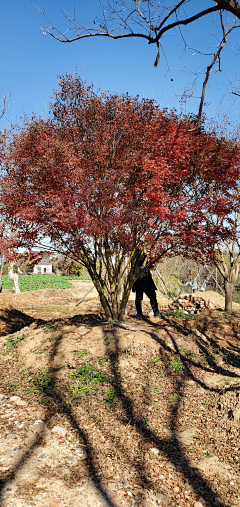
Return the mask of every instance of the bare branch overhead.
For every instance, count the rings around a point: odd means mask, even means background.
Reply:
[[[131,37],[138,37],[145,38],[149,44],[156,44],[165,33],[181,25],[187,25],[214,12],[221,10],[227,11],[240,20],[240,3],[235,0],[209,0],[209,7],[206,9],[199,8],[200,2],[196,2],[196,12],[188,16],[187,9],[190,0],[181,0],[169,6],[167,2],[159,2],[156,0],[134,0],[113,0],[107,2],[102,8],[102,17],[93,19],[93,25],[89,27],[82,25],[81,20],[77,20],[74,16],[64,10],[64,15],[68,24],[66,33],[59,30],[50,20],[45,12],[38,8],[42,13],[50,24],[48,27],[42,28],[42,30],[61,42],[70,43],[87,37],[100,36],[106,36],[116,39]]]
[[[63,12],[67,25],[66,32],[61,31],[48,17],[46,13],[41,11],[48,23],[48,27],[42,27],[43,35],[48,34],[60,42],[69,43],[92,37],[107,37],[113,39],[137,38],[146,40],[150,45],[155,44],[157,51],[154,66],[158,67],[161,52],[167,61],[167,48],[168,40],[165,35],[176,35],[178,30],[185,44],[185,50],[193,50],[190,41],[185,42],[182,30],[185,26],[191,25],[201,19],[209,19],[213,21],[213,34],[217,41],[215,49],[202,48],[195,50],[205,57],[210,56],[210,61],[206,62],[206,66],[203,71],[206,75],[202,90],[199,112],[199,120],[200,122],[206,87],[211,70],[220,70],[220,53],[226,45],[226,39],[233,29],[240,27],[240,3],[235,0],[208,0],[203,6],[203,2],[188,0],[173,1],[171,5],[168,0],[136,0],[103,0],[103,4],[99,1],[99,6],[102,13],[100,17],[96,16],[92,21],[90,26],[85,26],[81,21],[81,11],[78,20],[76,14],[71,14],[66,11]],[[206,31],[202,30],[202,47],[205,42]],[[178,42],[175,50],[179,49]],[[219,64],[217,69],[215,63]]]
[[[238,1],[234,0],[217,0],[216,3],[217,3],[219,8],[222,9],[224,9],[230,12],[240,19],[240,5]]]

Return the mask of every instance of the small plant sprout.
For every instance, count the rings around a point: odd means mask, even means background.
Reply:
[[[71,376],[75,378],[76,380],[73,387],[69,388],[76,394],[81,392],[85,393],[92,390],[95,384],[104,384],[105,382],[109,382],[110,376],[104,372],[90,364],[83,363],[81,367],[75,370],[75,371]]]
[[[117,406],[117,402],[115,401],[116,395],[117,394],[115,389],[113,388],[110,389],[110,390],[106,392],[105,400],[109,403],[109,405],[113,408]]]
[[[14,339],[12,336],[11,336],[7,338],[7,342],[5,346],[8,348],[4,354],[5,355],[7,355],[12,353],[14,349],[17,345],[19,343],[26,338],[27,338],[28,335],[27,334],[23,334]]]
[[[170,399],[171,402],[173,403],[177,403],[179,399],[179,398],[176,394],[174,397],[173,395]]]
[[[54,388],[55,384],[55,379],[51,377],[50,370],[47,368],[44,369],[40,369],[38,373],[34,375],[33,379],[31,381],[34,387],[29,389],[28,390],[27,392],[35,394],[37,396],[41,394],[46,395],[52,394],[51,393]]]
[[[83,349],[79,351],[74,351],[74,355],[77,357],[81,357],[80,358],[85,356],[89,354],[89,352],[85,349]]]
[[[213,456],[213,454],[208,452],[205,452],[203,453],[205,458],[209,458]]]
[[[175,373],[179,373],[180,372],[184,369],[184,365],[183,364],[178,357],[174,358],[173,358],[169,356],[165,356],[167,357],[162,357],[162,361],[165,363],[166,367],[175,371]]]
[[[108,358],[105,356],[103,356],[98,359],[98,364],[102,366],[103,365],[108,361]]]
[[[57,330],[59,328],[58,324],[56,324],[52,326],[51,326],[48,324],[46,324],[43,328],[43,332],[47,333],[53,331]]]

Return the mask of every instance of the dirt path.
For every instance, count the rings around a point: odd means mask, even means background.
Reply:
[[[170,318],[140,322],[132,315],[127,316],[125,329],[104,321],[96,292],[92,291],[80,305],[75,305],[91,287],[91,282],[74,281],[72,289],[63,290],[47,289],[19,295],[2,295],[0,303],[0,324],[3,328],[15,313],[19,330],[0,338],[1,355],[0,366],[0,425],[1,507],[70,507],[75,506],[104,507],[209,506],[240,506],[239,441],[240,402],[239,389],[240,362],[239,357],[240,315],[236,312],[230,316],[218,311],[204,311],[193,320]],[[130,314],[134,309],[134,294],[129,303]],[[143,304],[146,313],[150,310],[147,299]]]

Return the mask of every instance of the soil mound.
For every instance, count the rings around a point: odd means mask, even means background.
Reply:
[[[196,326],[199,331],[204,334],[209,338],[216,340],[222,340],[226,341],[231,340],[231,343],[236,342],[237,345],[239,345],[240,333],[240,313],[235,311],[230,313],[224,312],[217,310],[207,310],[197,315]]]
[[[137,320],[135,313],[126,315],[122,326],[104,320],[95,288],[88,294],[92,282],[74,281],[74,288],[61,290],[46,289],[35,293],[5,294],[0,297],[0,322],[11,335],[0,338],[0,453],[1,507],[74,507],[79,504],[88,507],[101,507],[134,505],[140,507],[163,505],[189,507],[206,505],[231,507],[239,505],[239,486],[240,359],[239,354],[240,312],[226,313],[220,309],[204,309],[200,314],[176,316],[176,312],[166,312],[162,319]],[[214,293],[205,293],[206,299],[217,298],[224,306],[224,298]],[[150,302],[146,297],[143,302],[144,314],[149,315]],[[134,294],[130,294],[129,309],[134,311]]]
[[[216,292],[212,291],[207,291],[203,292],[199,291],[194,292],[194,296],[203,298],[203,299],[211,301],[215,306],[220,308],[223,309],[225,308],[225,299],[224,295],[222,295]],[[233,310],[240,311],[240,304],[236,303],[233,303],[232,308],[233,306]]]
[[[0,302],[0,336],[1,336],[13,333],[22,329],[23,327],[28,326],[33,322],[33,319],[29,316],[18,310],[14,308],[9,304],[3,303],[5,302]]]

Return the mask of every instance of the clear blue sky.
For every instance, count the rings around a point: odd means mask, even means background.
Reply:
[[[95,87],[113,92],[129,94],[147,98],[155,97],[158,103],[163,107],[180,109],[179,99],[187,85],[191,85],[194,79],[191,73],[198,70],[210,62],[201,55],[194,54],[194,50],[185,53],[181,38],[176,32],[165,37],[163,43],[171,73],[170,77],[163,53],[157,70],[153,65],[156,55],[156,47],[148,45],[143,39],[127,39],[120,41],[115,41],[105,38],[94,38],[69,44],[63,44],[42,33],[40,26],[46,26],[47,22],[30,0],[6,0],[1,2],[1,12],[0,29],[1,39],[0,88],[2,96],[12,93],[5,115],[0,124],[5,125],[10,121],[17,122],[24,113],[31,115],[32,111],[41,116],[46,113],[52,90],[56,85],[57,77],[65,72],[77,72],[89,83],[93,82]],[[214,117],[219,108],[228,113],[233,121],[237,121],[240,110],[238,101],[233,101],[234,97],[228,93],[228,77],[235,84],[237,80],[240,58],[239,52],[236,46],[240,32],[238,28],[229,40],[228,45],[222,54],[222,68],[225,72],[217,72],[212,76],[207,90],[206,101],[208,105],[205,110],[209,117]],[[187,42],[196,47],[210,52],[216,43],[216,35],[222,36],[220,29],[215,28],[211,21],[213,16],[209,16],[208,20],[201,20],[182,30]],[[61,9],[66,9],[72,14],[75,3],[71,0],[34,0],[40,9],[44,10],[54,24],[64,31],[66,25]],[[99,11],[99,0],[75,0],[76,17],[89,25]],[[201,85],[204,77],[198,77],[193,99],[187,101],[186,110],[197,112]],[[212,0],[201,0],[202,8],[212,7]],[[190,7],[194,10],[194,5],[199,4],[199,0],[192,0]]]

